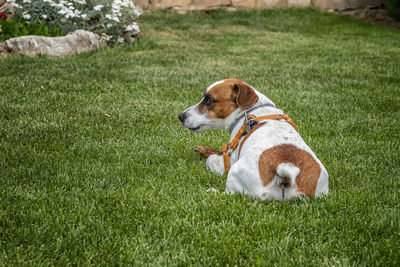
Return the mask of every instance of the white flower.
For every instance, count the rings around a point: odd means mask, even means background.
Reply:
[[[121,1],[117,0],[115,0],[112,4],[112,12],[114,16],[119,16],[123,15],[121,13]]]
[[[67,13],[67,10],[63,9],[60,10],[56,13],[63,15]]]
[[[6,1],[12,5],[10,6],[13,6],[15,8],[22,9],[23,8],[20,4],[16,3],[16,0],[8,0]]]
[[[107,25],[106,23],[106,27],[109,28],[113,26],[113,24],[112,23],[108,23]]]
[[[142,15],[143,12],[141,8],[137,7],[134,9],[134,14],[138,17]]]
[[[116,0],[119,2],[119,5],[124,7],[131,8],[131,9],[135,8],[134,3],[133,5],[132,1],[126,0],[118,0],[120,1]]]
[[[44,4],[45,3],[49,3],[50,6],[54,7],[56,5],[53,0],[42,0]]]
[[[140,32],[140,29],[136,22],[131,23],[133,24],[127,26],[125,29],[125,30],[129,32],[132,31],[136,33]]]
[[[27,20],[30,20],[31,16],[31,15],[27,13],[27,12],[26,10],[23,14],[23,18]]]
[[[119,23],[120,22],[119,17],[114,15],[108,14],[107,13],[105,17],[110,20],[112,20]]]
[[[23,3],[31,3],[31,0],[23,0]]]
[[[67,12],[65,14],[65,18],[68,18],[66,19],[71,18],[75,17],[75,15],[73,11],[69,10],[67,10]]]
[[[105,5],[96,5],[95,7],[94,5],[94,10],[97,11],[101,11],[104,6]]]
[[[86,1],[84,0],[76,0],[73,2],[83,5],[87,4],[86,3]]]
[[[117,41],[120,43],[124,43],[124,38],[120,37],[119,37]]]
[[[81,17],[82,19],[86,19],[87,18],[87,14],[82,14]]]
[[[114,7],[113,5],[112,10],[112,14],[115,16],[121,16],[122,15],[120,9],[120,7]]]
[[[42,17],[43,19],[47,19],[49,17],[45,14],[43,14]]]

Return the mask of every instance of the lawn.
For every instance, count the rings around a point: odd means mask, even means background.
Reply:
[[[177,14],[169,12],[146,13],[139,20],[144,37],[133,46],[108,49],[61,59],[10,57],[0,59],[0,265],[182,265],[341,266],[400,265],[400,31],[370,25],[351,18],[309,9],[247,11]],[[193,152],[194,145],[218,146],[227,141],[228,134],[220,130],[193,134],[181,126],[176,114],[199,101],[206,85],[227,77],[242,78],[268,96],[295,121],[304,139],[323,162],[330,175],[330,195],[319,199],[285,202],[262,202],[238,195],[228,196],[205,191],[211,186],[223,192],[226,177],[208,173],[204,159]]]

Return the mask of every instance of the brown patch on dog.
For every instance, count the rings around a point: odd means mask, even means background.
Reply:
[[[212,88],[212,89],[205,93],[204,100],[197,106],[201,113],[206,113],[210,118],[215,119],[219,118],[223,119],[230,115],[234,111],[238,108],[236,101],[232,101],[232,99],[236,99],[237,92],[236,94],[233,90],[233,85],[222,83]],[[214,99],[212,100],[216,101],[209,105],[206,104],[206,99],[208,98]]]
[[[207,88],[204,96],[204,100],[198,104],[198,108],[200,112],[207,114],[210,118],[215,119],[219,118],[223,119],[227,117],[234,111],[239,107],[242,109],[248,109],[258,101],[258,97],[252,88],[242,81],[238,79],[225,79],[223,82],[214,86],[207,91]],[[206,100],[211,98],[214,102],[208,105]]]
[[[298,191],[310,197],[314,196],[321,171],[320,165],[318,163],[311,154],[292,145],[284,144],[286,145],[279,145],[264,151],[261,155],[258,163],[260,176],[264,186],[267,186],[273,179],[276,174],[279,164],[284,163],[292,163],[301,170],[297,177],[295,182],[297,187],[297,191]]]
[[[252,87],[251,87],[245,83],[241,82],[236,84],[235,83],[235,88],[238,88],[238,93],[236,101],[239,107],[244,110],[244,109],[248,109],[254,105],[258,100],[259,99]]]

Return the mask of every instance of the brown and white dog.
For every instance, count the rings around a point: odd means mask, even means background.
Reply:
[[[225,193],[241,193],[265,199],[288,200],[294,198],[306,196],[310,197],[328,194],[328,174],[323,165],[296,130],[293,125],[282,119],[268,119],[259,122],[257,129],[250,130],[251,134],[238,134],[249,114],[258,117],[283,114],[282,110],[276,108],[275,104],[268,98],[243,81],[236,79],[226,79],[214,83],[206,88],[202,100],[197,104],[187,109],[178,116],[183,126],[194,132],[198,132],[208,129],[225,129],[231,132],[231,142],[237,135],[240,137],[238,146],[229,150],[228,163],[230,167],[228,173]],[[213,154],[207,158],[206,166],[213,172],[223,174],[225,170],[224,156]]]

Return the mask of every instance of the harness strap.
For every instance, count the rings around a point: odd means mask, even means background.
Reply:
[[[282,119],[286,121],[292,125],[298,133],[299,131],[293,120],[286,114],[282,113],[284,114],[277,114],[264,116],[258,117],[254,119],[256,122],[260,122],[264,120],[277,120]]]
[[[238,132],[232,140],[232,141],[227,144],[223,144],[221,149],[223,153],[224,164],[225,172],[229,173],[230,167],[230,156],[233,150],[235,150],[240,143],[239,154],[244,143],[251,134],[260,127],[266,123],[259,123],[265,120],[278,120],[282,119],[289,123],[294,127],[297,132],[299,132],[293,120],[286,114],[274,114],[271,115],[256,117],[253,115],[249,115],[251,121],[244,120],[242,127],[240,128]],[[247,133],[246,128],[250,126],[250,130]],[[244,134],[245,136],[241,143],[240,140]],[[250,125],[255,123],[255,124],[252,128]]]
[[[233,130],[236,126],[239,121],[244,118],[246,114],[248,114],[253,111],[257,109],[259,109],[265,107],[275,107],[275,105],[270,103],[266,103],[258,106],[256,106],[248,110],[247,111],[247,112],[243,114],[238,118],[232,124],[229,129],[229,133],[231,134]]]

